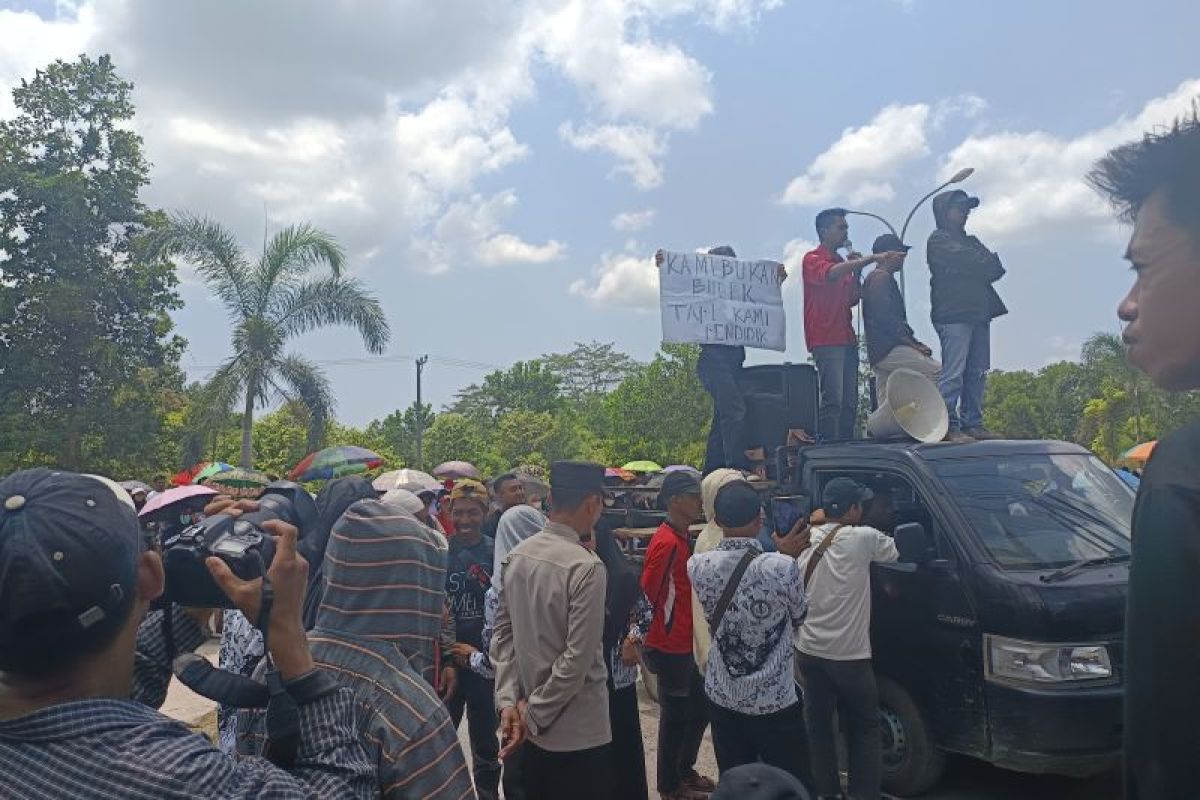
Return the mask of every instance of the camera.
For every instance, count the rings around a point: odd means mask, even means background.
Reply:
[[[263,531],[261,524],[269,520],[279,519],[296,527],[302,532],[312,525],[318,514],[314,500],[302,486],[289,481],[275,481],[267,486],[257,501],[259,510],[238,515],[217,514],[168,535],[162,542],[163,560],[166,577],[166,598],[182,606],[210,608],[231,608],[233,604],[213,579],[204,561],[212,555],[221,558],[239,578],[252,580],[265,574],[274,556],[275,546],[271,535]]]

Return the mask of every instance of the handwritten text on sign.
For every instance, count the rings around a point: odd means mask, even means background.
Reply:
[[[738,345],[781,351],[785,351],[786,325],[777,263],[772,261],[750,261],[714,255],[665,251],[660,274],[660,294],[664,342]]]

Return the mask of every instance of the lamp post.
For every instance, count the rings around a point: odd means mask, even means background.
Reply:
[[[905,219],[903,226],[898,234],[893,225],[881,216],[870,212],[854,210],[846,210],[848,215],[852,214],[870,217],[883,223],[891,233],[897,235],[903,243],[906,231],[915,213],[925,202],[948,186],[962,182],[972,175],[975,170],[971,167],[961,169],[947,181],[923,196],[912,208]],[[905,286],[905,276],[902,270],[899,276],[900,286],[902,297],[906,299]]]

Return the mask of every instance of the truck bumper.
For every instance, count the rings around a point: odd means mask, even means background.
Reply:
[[[1081,777],[1102,773],[1119,765],[1121,761],[1123,686],[1034,688],[989,683],[986,688],[991,738],[991,764],[1023,772],[1050,773]]]

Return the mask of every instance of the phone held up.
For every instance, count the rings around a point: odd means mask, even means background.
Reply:
[[[812,513],[812,505],[811,496],[804,494],[796,495],[781,495],[772,497],[770,503],[770,511],[774,531],[781,536],[786,536],[801,518],[806,518]]]

